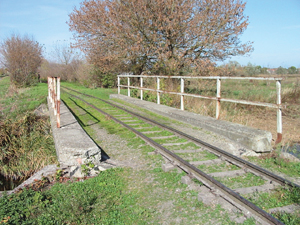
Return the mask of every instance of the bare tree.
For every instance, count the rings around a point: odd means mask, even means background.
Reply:
[[[18,86],[25,86],[33,84],[37,79],[37,68],[41,65],[42,59],[42,46],[37,42],[33,38],[26,35],[22,37],[22,36],[15,34],[8,38],[3,41],[0,45],[0,53],[2,56],[3,61],[2,62],[7,69],[9,73],[11,81]]]
[[[56,41],[54,45],[53,46],[53,50],[51,53],[52,56],[55,61],[56,62],[60,64],[69,65],[72,61],[76,60],[75,61],[79,59],[79,54],[74,50],[76,49],[71,48],[70,43],[68,43],[65,41]]]
[[[245,4],[240,0],[121,0],[92,0],[82,2],[79,9],[74,8],[73,12],[69,15],[70,19],[68,23],[76,41],[76,46],[88,55],[89,61],[99,66],[103,71],[122,70],[130,70],[137,74],[148,70],[153,73],[178,74],[186,67],[204,69],[217,60],[223,60],[231,56],[246,54],[252,50],[251,43],[240,43],[239,37],[248,26],[247,19],[244,15]]]

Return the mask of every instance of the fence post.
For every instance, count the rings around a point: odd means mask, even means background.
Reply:
[[[56,77],[53,77],[53,90],[54,88],[53,95],[53,101],[54,115],[57,115],[57,110],[56,105],[57,107],[56,102],[56,95],[57,91],[56,84]]]
[[[157,77],[157,104],[160,104],[160,91],[159,93],[160,87],[160,79],[161,78]]]
[[[60,77],[58,77],[57,80],[57,128],[60,128]]]
[[[130,84],[130,77],[127,78],[128,83],[127,81],[128,85],[128,97],[130,97],[130,86],[129,88]]]
[[[277,112],[277,141],[276,139],[275,144],[277,144],[281,142],[282,138],[282,117],[281,100],[281,82],[280,80],[276,80],[277,99],[277,107],[278,105]]]
[[[49,101],[51,101],[51,97],[50,86],[50,77],[47,77],[48,89],[48,97]]]
[[[119,75],[117,79],[118,85],[118,94],[120,94],[120,79]]]
[[[217,78],[217,93],[216,98],[217,96],[216,109],[216,119],[219,119],[220,115],[221,101],[220,103],[221,93],[221,79],[219,78]]]
[[[140,87],[143,88],[143,77],[141,77],[140,80]],[[140,93],[140,99],[143,100],[143,91],[141,88]]]
[[[181,93],[184,93],[184,80],[185,79],[181,78]],[[185,96],[181,95],[181,110],[184,110],[184,97]]]
[[[49,97],[50,103],[52,106],[52,77],[49,77]]]

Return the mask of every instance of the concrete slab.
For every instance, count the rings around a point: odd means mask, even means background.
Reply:
[[[250,149],[258,153],[263,152],[267,152],[272,149],[271,144],[272,136],[271,132],[260,130],[226,121],[218,120],[212,117],[208,117],[174,108],[163,105],[159,105],[155,103],[151,102],[144,101],[136,98],[132,98],[124,95],[112,94],[110,98],[120,99],[161,115],[175,119],[204,129],[214,133],[218,135],[221,135],[243,146],[247,149]]]
[[[269,213],[281,212],[284,213],[294,213],[295,211],[299,211],[300,213],[300,204],[291,204],[293,205],[289,205],[281,207],[273,208],[268,210]]]
[[[60,111],[61,113],[61,128],[57,128],[56,124],[56,120],[53,111],[52,107],[49,107],[51,125],[57,154],[58,160],[61,166],[71,167],[72,166],[81,166],[82,164],[90,162],[96,165],[100,165],[101,155],[101,150],[87,134],[79,124],[76,119],[70,111],[62,101],[61,103]]]

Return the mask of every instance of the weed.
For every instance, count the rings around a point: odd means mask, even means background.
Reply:
[[[244,196],[246,197],[255,204],[264,209],[268,209],[273,208],[280,207],[292,204],[294,203],[299,204],[300,202],[300,190],[297,188],[278,188],[268,193],[257,193],[251,194]]]
[[[2,175],[6,177],[21,180],[26,178],[39,169],[49,164],[56,163],[56,156],[53,139],[51,133],[49,120],[45,117],[37,116],[31,112],[42,103],[46,102],[47,90],[47,86],[44,84],[39,84],[30,88],[16,89],[10,86],[9,78],[5,78],[0,81],[0,106],[3,105],[3,107],[0,124],[0,170]]]
[[[300,173],[300,163],[298,162],[292,162],[285,158],[281,156],[279,151],[273,151],[273,152],[262,155],[258,158],[259,157],[248,157],[248,161],[253,161],[266,168],[268,168],[268,170],[281,172],[294,177],[298,177]]]
[[[49,224],[50,220],[52,224],[132,224],[134,223],[143,224],[143,218],[148,216],[148,211],[144,208],[135,206],[136,195],[127,193],[120,191],[126,187],[126,183],[122,177],[123,169],[113,169],[103,172],[100,176],[83,181],[85,182],[69,183],[65,184],[57,183],[50,189],[42,192],[40,191],[35,192],[31,189],[24,189],[20,192],[9,196],[5,195],[0,200],[0,220],[6,221],[10,224]]]
[[[60,170],[60,169],[56,171],[55,176],[55,180],[57,181],[61,180],[60,179],[63,175],[63,170]]]
[[[244,175],[235,177],[223,178],[214,178],[230,188],[233,189],[246,187],[257,186],[263,185],[266,182],[263,179],[251,173],[247,173]]]
[[[240,169],[238,166],[231,164],[221,163],[223,164],[218,164],[217,168],[216,166],[199,165],[196,167],[203,171],[207,173],[211,173],[227,171],[237,170]]]

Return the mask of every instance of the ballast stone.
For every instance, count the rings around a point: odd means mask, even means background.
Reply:
[[[191,125],[200,127],[204,129],[212,132],[216,134],[221,135],[243,146],[247,149],[250,149],[258,153],[263,152],[269,152],[272,148],[271,144],[272,136],[271,132],[265,131],[226,121],[218,120],[214,118],[200,115],[195,113],[185,111],[177,109],[171,107],[150,102],[141,100],[136,98],[132,98],[127,96],[115,94],[111,94],[109,98],[115,98],[123,100],[144,108],[164,116],[173,118],[178,120],[184,122],[191,124]]]

